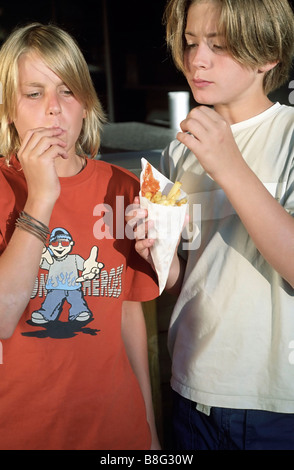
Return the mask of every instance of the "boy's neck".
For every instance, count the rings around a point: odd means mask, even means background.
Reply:
[[[82,157],[77,155],[69,156],[69,157],[70,158],[66,159],[61,158],[63,157],[57,158],[56,157],[55,164],[55,165],[58,177],[67,177],[74,176],[82,171],[86,163],[85,159]]]
[[[235,106],[229,105],[218,105],[213,108],[217,111],[230,125],[247,120],[251,118],[260,114],[270,108],[273,104],[266,95],[261,98],[261,99],[249,102],[243,103],[243,105],[237,104],[237,102]]]

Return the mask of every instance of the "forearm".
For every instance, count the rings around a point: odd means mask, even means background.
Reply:
[[[278,202],[271,195],[256,175],[249,167],[241,154],[233,136],[230,125],[215,111],[206,107],[200,107],[192,110],[187,120],[182,123],[183,133],[178,133],[178,139],[190,149],[206,171],[222,188],[239,216],[260,253],[273,268],[287,281],[294,287],[294,263],[292,262],[294,254],[294,220]]]
[[[221,178],[220,183],[231,203],[235,209],[259,251],[269,264],[294,288],[294,266],[293,262],[294,254],[294,220],[280,204],[275,200],[255,174],[251,170],[243,160],[238,160],[232,168],[228,176]]]
[[[154,450],[160,448],[157,435],[152,398],[149,369],[147,341],[147,334],[144,316],[141,304],[138,302],[131,302],[127,301],[123,303],[122,316],[122,336],[130,363],[139,383],[145,403],[147,419],[150,427],[152,438],[152,447]]]
[[[165,290],[169,293],[173,295],[179,295],[182,286],[186,265],[186,263],[178,254],[176,250],[170,269],[169,274],[165,288]]]
[[[20,228],[16,227],[7,247],[0,257],[0,338],[6,338],[11,336],[20,318],[30,299],[38,271],[44,245],[35,235]],[[29,200],[24,209],[28,213],[45,224],[49,223],[52,208],[30,203]]]

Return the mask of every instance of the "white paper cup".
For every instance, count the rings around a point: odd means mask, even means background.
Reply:
[[[180,130],[180,125],[181,121],[185,119],[190,110],[190,93],[187,91],[182,91],[178,92],[169,92],[168,95],[169,107],[169,111],[170,127],[176,131]]]

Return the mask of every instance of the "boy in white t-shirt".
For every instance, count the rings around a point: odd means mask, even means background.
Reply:
[[[176,449],[294,449],[294,217],[294,109],[270,101],[267,95],[287,80],[294,51],[294,22],[291,8],[286,0],[201,0],[170,0],[166,10],[167,40],[177,66],[185,75],[198,106],[193,109],[181,124],[182,130],[163,155],[162,166],[164,173],[173,180],[180,180],[189,196],[191,222],[193,222],[193,204],[201,204],[201,239],[198,249],[179,250],[181,255],[174,258],[166,289],[179,295],[172,317],[169,332],[169,346],[172,357],[172,387],[175,392],[174,423]],[[136,243],[137,251],[150,261],[149,247],[155,242],[147,238]]]

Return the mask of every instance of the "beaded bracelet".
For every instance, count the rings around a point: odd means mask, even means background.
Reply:
[[[28,214],[24,211],[22,211],[19,216],[19,217],[16,222],[16,226],[21,229],[26,231],[34,235],[44,243],[42,244],[46,244],[47,238],[50,233],[50,231],[48,227],[44,224],[38,220]]]

